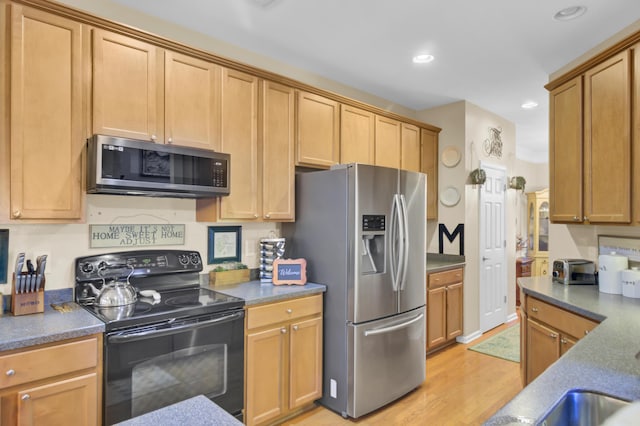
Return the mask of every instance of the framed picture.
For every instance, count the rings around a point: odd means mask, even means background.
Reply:
[[[216,264],[226,262],[241,262],[241,226],[235,226],[213,227],[208,227],[208,264]]]
[[[272,281],[274,285],[290,284],[297,285],[303,285],[307,283],[306,272],[306,260],[302,258],[297,259],[276,259],[273,263],[273,270]]]

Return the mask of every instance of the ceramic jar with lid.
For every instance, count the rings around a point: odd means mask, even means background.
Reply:
[[[633,298],[640,298],[640,271],[637,266],[630,269],[622,270],[621,274],[622,292],[623,296]]]
[[[620,274],[620,272],[628,268],[628,258],[624,256],[618,255],[614,251],[609,254],[600,254],[598,262],[598,280],[600,292],[615,294],[622,294],[622,284]]]

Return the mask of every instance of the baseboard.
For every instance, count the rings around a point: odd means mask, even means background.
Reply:
[[[480,330],[478,330],[468,335],[462,336],[457,336],[456,341],[460,343],[467,344],[476,339],[482,336],[482,334]]]
[[[518,314],[515,312],[514,312],[507,317],[506,322],[508,323],[513,321],[518,320]]]

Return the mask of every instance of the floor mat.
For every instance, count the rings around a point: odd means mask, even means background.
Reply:
[[[470,350],[515,362],[520,362],[520,326],[518,324],[512,326],[501,332],[479,343],[468,348]]]

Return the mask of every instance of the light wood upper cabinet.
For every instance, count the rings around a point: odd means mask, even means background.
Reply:
[[[302,91],[298,91],[297,102],[296,160],[296,165],[312,167],[327,168],[340,162],[340,110],[339,103],[325,97]]]
[[[421,171],[427,175],[427,219],[437,220],[438,216],[438,133],[425,129],[421,129]]]
[[[582,91],[582,77],[577,77],[554,90],[550,94],[550,195],[550,217],[553,222],[582,222],[583,213],[582,206],[583,202],[582,193],[583,172],[582,163],[583,142],[582,130],[583,126]]]
[[[166,142],[180,145],[220,151],[221,114],[220,109],[221,95],[221,67],[215,64],[171,51],[165,51],[165,138]]]
[[[376,115],[375,128],[375,165],[384,166],[394,168],[401,168],[401,122],[387,117]]]
[[[421,139],[420,130],[417,126],[405,123],[401,123],[401,168],[404,170],[419,172],[421,171]]]
[[[94,28],[93,33],[93,133],[145,140],[164,140],[158,120],[161,116],[159,102],[162,102],[162,93],[158,94],[160,80],[163,74],[162,62],[158,58],[161,52],[156,46],[125,36]]]
[[[632,134],[633,140],[632,142],[633,160],[632,174],[633,178],[632,194],[633,198],[633,215],[635,224],[640,224],[640,149],[637,148],[640,147],[640,44],[637,44],[632,48],[634,61],[633,66],[633,85],[632,89],[633,105],[634,110],[632,126],[633,126]]]
[[[341,105],[340,126],[340,163],[346,164],[349,163],[375,164],[375,114],[366,110],[343,104]]]
[[[632,176],[631,165],[632,153],[631,132],[632,90],[630,72],[631,50],[625,50],[592,67],[582,74],[552,90],[550,94],[550,214],[552,222],[579,223],[613,223],[626,224],[632,221]]]
[[[179,53],[161,49],[153,45],[128,37],[95,28],[93,35],[93,133],[124,137],[163,143],[168,143],[205,149],[220,150],[221,126],[221,69],[219,65]]]
[[[295,216],[294,160],[295,98],[294,88],[268,81],[263,81],[262,86],[261,118],[262,174],[262,219],[274,221],[292,221]]]
[[[83,149],[84,145],[82,100],[82,25],[71,20],[26,7],[11,4],[10,95],[10,219],[41,220],[78,220],[82,218]]]
[[[258,145],[258,99],[259,81],[257,77],[241,72],[228,69],[224,69],[222,73],[222,133],[221,150],[231,155],[230,172],[231,189],[230,195],[220,198],[220,219],[246,219],[255,220],[260,217],[260,172]]]
[[[625,51],[594,67],[585,73],[584,132],[584,183],[585,187],[584,202],[584,212],[588,221],[592,222],[629,223],[631,219],[631,130],[630,124],[631,114],[631,82],[629,74],[630,60],[630,51]]]

